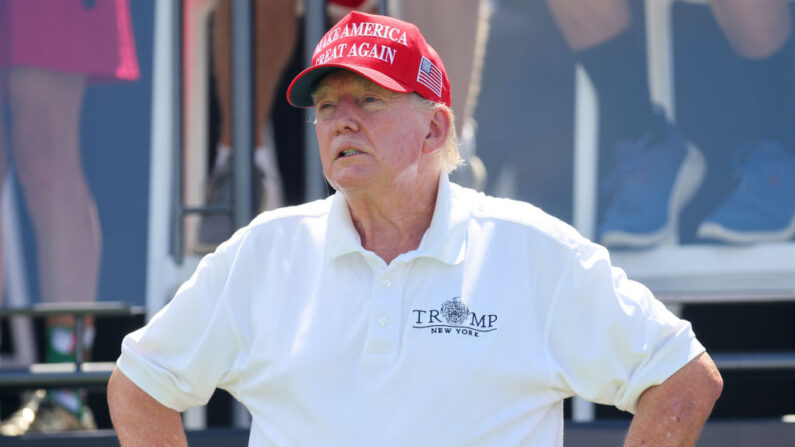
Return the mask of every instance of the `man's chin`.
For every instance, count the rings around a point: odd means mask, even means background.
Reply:
[[[367,172],[363,169],[359,169],[354,167],[346,167],[346,168],[333,173],[333,175],[327,177],[328,182],[333,186],[335,190],[342,191],[357,190],[367,188],[375,183],[375,179],[372,173]]]
[[[335,182],[329,182],[333,188],[341,193],[348,199],[366,199],[367,197],[380,195],[378,186],[373,180],[372,178],[346,178]]]

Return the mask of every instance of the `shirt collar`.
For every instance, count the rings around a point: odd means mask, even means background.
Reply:
[[[461,188],[450,183],[447,174],[443,173],[440,178],[434,213],[431,223],[423,238],[417,250],[417,255],[434,258],[446,263],[454,265],[463,262],[466,245],[468,224],[471,211],[467,203],[461,200],[460,193]]]
[[[354,252],[363,251],[361,244],[360,238],[353,224],[345,197],[340,192],[336,192],[332,198],[328,219],[326,235],[326,260],[330,261],[341,256]]]
[[[460,187],[450,184],[447,174],[442,174],[440,178],[433,218],[421,241],[418,249],[400,256],[430,257],[452,265],[460,263],[464,258],[468,223],[471,212],[469,204],[462,200]],[[353,252],[364,252],[360,238],[353,224],[345,197],[338,191],[332,198],[328,219],[326,238],[326,260],[329,261]]]

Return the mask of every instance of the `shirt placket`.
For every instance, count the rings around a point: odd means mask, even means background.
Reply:
[[[402,303],[402,292],[404,288],[405,276],[405,266],[394,264],[375,274],[371,289],[371,299],[368,323],[368,334],[364,352],[370,358],[380,358],[384,359],[393,358],[398,352],[400,340],[400,326]]]

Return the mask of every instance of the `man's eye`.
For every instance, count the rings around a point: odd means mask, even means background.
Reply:
[[[375,103],[379,101],[379,98],[374,96],[367,96],[362,99],[362,102],[368,104]]]

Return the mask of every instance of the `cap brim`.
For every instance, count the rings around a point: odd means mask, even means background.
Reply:
[[[366,67],[350,64],[339,63],[335,64],[325,64],[321,66],[310,67],[304,70],[295,77],[288,88],[287,93],[287,99],[290,104],[296,107],[314,107],[311,95],[321,80],[330,73],[339,69],[345,69],[356,73],[389,90],[401,93],[407,93],[415,90],[393,79],[377,70]]]

